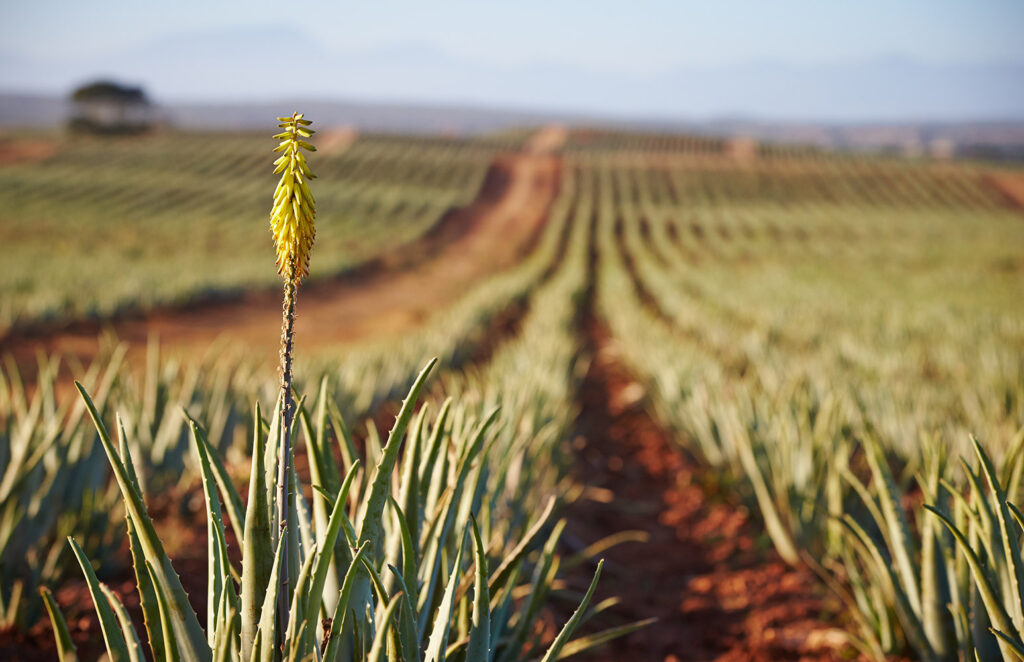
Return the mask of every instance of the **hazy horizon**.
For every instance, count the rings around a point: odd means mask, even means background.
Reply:
[[[406,1],[350,8],[309,2],[297,18],[282,18],[276,3],[202,6],[191,0],[171,6],[140,6],[121,0],[95,9],[66,0],[0,6],[0,90],[64,95],[76,84],[103,77],[144,86],[155,100],[169,102],[257,102],[286,98],[401,103],[699,121],[725,117],[777,121],[854,122],[1024,120],[1024,39],[1024,3],[990,0],[963,6],[911,0],[893,6],[875,0],[850,7],[802,1],[779,6],[753,2],[695,3],[640,2],[625,8],[606,3],[565,2],[550,6],[532,0],[509,8],[454,1],[424,8]]]

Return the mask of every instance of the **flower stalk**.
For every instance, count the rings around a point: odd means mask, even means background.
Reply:
[[[294,340],[294,326],[297,290],[302,278],[308,275],[309,258],[315,236],[315,201],[307,183],[316,176],[310,171],[302,150],[315,151],[314,147],[304,140],[315,132],[307,127],[312,123],[297,112],[290,117],[278,118],[283,131],[273,137],[281,141],[274,151],[283,153],[275,162],[275,174],[282,174],[275,192],[270,224],[275,244],[278,269],[284,280],[283,294],[281,344],[280,352],[282,403],[278,465],[276,510],[278,541],[287,535],[287,519],[294,496],[290,488],[291,468],[291,431],[295,406],[292,394],[292,375]],[[289,611],[292,579],[287,555],[288,545],[283,543],[278,604],[279,638],[286,632]]]

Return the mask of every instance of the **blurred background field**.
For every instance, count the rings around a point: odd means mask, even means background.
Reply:
[[[182,20],[164,8],[108,7],[94,13],[61,1],[0,9],[0,658],[51,659],[58,653],[39,587],[51,589],[84,660],[100,656],[104,637],[92,603],[119,605],[147,647],[152,630],[125,539],[125,506],[96,426],[116,436],[120,461],[130,453],[157,534],[189,594],[197,629],[231,628],[219,622],[213,599],[237,581],[216,560],[207,537],[224,534],[227,563],[239,575],[253,447],[279,439],[271,424],[279,383],[280,284],[269,229],[275,116],[304,111],[317,131],[309,157],[318,219],[309,279],[298,291],[296,389],[301,399],[294,435],[296,558],[323,542],[332,499],[351,470],[352,491],[344,498],[353,539],[371,540],[369,569],[399,567],[416,600],[398,617],[366,580],[361,630],[385,644],[391,619],[407,646],[448,645],[449,660],[539,660],[581,601],[602,558],[608,559],[583,623],[561,654],[589,660],[1006,660],[1024,647],[1024,11],[999,0],[939,9],[922,1],[854,9],[800,2],[782,12],[751,3],[647,3],[629,9],[529,3],[510,9],[443,2],[434,12],[312,5],[306,20],[280,25],[275,7],[217,8]],[[420,370],[437,358],[385,480],[370,471],[388,452],[388,432]],[[483,558],[491,576],[490,655],[480,656],[476,573]],[[92,594],[65,539],[83,548],[111,593]],[[336,545],[325,602],[337,601],[352,539]],[[397,518],[364,519],[374,489],[396,496]],[[12,26],[47,23],[52,29],[31,40]],[[223,533],[201,480],[223,501]],[[349,658],[371,641],[346,630]],[[73,382],[93,397],[95,422]]]

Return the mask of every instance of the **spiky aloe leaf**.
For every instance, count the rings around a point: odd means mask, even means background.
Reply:
[[[398,642],[403,660],[414,660],[419,658],[419,643],[414,602],[409,598],[408,588],[402,575],[393,565],[388,565],[401,592],[407,598],[402,602],[403,608],[399,619],[398,634]]]
[[[365,662],[383,662],[388,643],[394,640],[393,622],[395,613],[400,606],[400,602],[405,598],[400,592],[388,602],[387,607],[379,624],[379,628],[369,653]]]
[[[90,397],[80,383],[75,383],[87,407],[114,473],[126,507],[139,531],[139,538],[145,558],[153,567],[158,587],[167,593],[169,607],[168,612],[182,660],[210,660],[210,652],[205,636],[178,577],[174,570],[138,493],[116,451],[104,424]]]
[[[77,650],[72,639],[66,622],[55,599],[49,589],[45,587],[40,587],[40,593],[53,628],[56,643],[59,662],[78,662]]]
[[[161,630],[161,638],[165,647],[162,654],[166,660],[180,660],[180,652],[174,634],[170,614],[170,608],[166,593],[159,582],[153,566],[148,560],[144,559],[145,571],[149,575],[151,584],[153,585],[158,607]]]
[[[303,624],[309,619],[305,607],[307,602],[301,598],[308,595],[313,565],[318,555],[311,552],[305,560],[298,574],[297,581],[293,587],[288,588],[294,592],[294,599],[290,601],[290,611],[288,615],[288,625],[285,640],[290,648],[299,648],[302,635]]]
[[[380,550],[376,547],[379,543],[384,508],[390,495],[391,477],[406,431],[426,379],[437,362],[435,357],[420,372],[403,403],[376,468],[368,494],[365,509],[357,527],[360,545],[370,541],[374,548],[375,558]]]
[[[165,646],[159,606],[154,585],[151,576],[145,565],[145,558],[141,545],[138,529],[131,517],[130,513],[126,512],[126,526],[134,572],[136,577],[142,612],[151,652],[155,662],[163,662],[167,659],[165,655]],[[121,457],[124,462],[126,471],[131,481],[141,495],[140,486],[128,448],[124,427],[118,419],[119,443]]]
[[[461,565],[466,538],[465,533],[460,539],[456,556],[447,584],[435,617],[425,656],[425,662],[445,662],[445,653],[447,645],[448,634],[454,607],[454,596],[461,572]]]
[[[471,524],[475,569],[472,625],[466,652],[466,662],[487,662],[490,655],[490,596],[488,586],[488,578],[487,557],[476,520],[472,517]]]
[[[989,485],[994,503],[993,509],[999,528],[999,541],[1006,567],[1006,576],[1011,594],[1006,601],[1010,604],[1011,616],[1018,632],[1024,627],[1024,570],[1021,565],[1021,547],[1016,531],[1012,530],[1010,521],[1012,516],[1007,501],[1007,494],[1000,483],[993,464],[977,439],[972,435],[971,440],[978,459]]]
[[[233,607],[237,604],[232,577],[220,502],[215,482],[208,445],[201,439],[202,435],[195,421],[190,421],[191,434],[196,452],[198,456],[207,511],[208,545],[208,556],[207,635],[209,646],[213,648],[216,634],[219,606],[224,597]]]
[[[345,517],[345,507],[347,503],[349,491],[360,466],[357,460],[350,468],[341,487],[339,493],[335,499],[319,549],[317,561],[309,591],[305,608],[306,613],[312,618],[319,614],[323,600],[323,594],[330,567],[334,561],[334,551]]]
[[[240,546],[244,546],[244,509],[241,498],[230,478],[217,450],[210,442],[203,428],[186,413],[196,442],[203,445],[215,480],[223,499],[223,508],[226,512]]]
[[[856,520],[849,515],[845,515],[840,521],[847,531],[853,534],[851,539],[857,543],[865,554],[865,558],[870,559],[873,575],[881,584],[870,588],[880,591],[884,590],[887,598],[878,602],[891,603],[899,617],[911,646],[924,657],[931,657],[931,651],[920,620],[914,613],[907,595],[900,581],[896,571],[884,556],[880,547]],[[876,611],[879,618],[886,618],[887,614],[884,606]],[[888,628],[887,624],[883,630]]]
[[[520,541],[510,554],[504,558],[498,568],[493,572],[489,582],[489,591],[493,594],[501,589],[520,560],[528,553],[542,533],[554,510],[556,500],[552,496],[547,502],[543,511],[529,531]]]
[[[145,658],[140,641],[125,607],[119,598],[106,585],[101,583],[100,588],[105,596],[117,617],[121,629],[122,635],[127,646],[129,658],[131,662],[144,662]]]
[[[325,550],[325,537],[329,526],[330,506],[327,494],[336,494],[340,487],[341,482],[336,465],[331,455],[327,437],[327,382],[325,376],[321,382],[317,405],[317,423],[315,429],[306,407],[299,407],[299,415],[303,429],[307,455],[309,459],[310,483],[315,488],[312,497],[312,519],[316,543],[319,549]],[[331,592],[336,592],[340,586],[339,571],[333,560],[333,553],[323,585]]]
[[[924,516],[919,523],[921,546],[921,594],[922,610],[921,617],[924,633],[937,658],[946,660],[955,650],[955,642],[952,615],[948,608],[951,599],[946,572],[945,557],[948,552],[941,529],[942,525],[933,518]],[[918,479],[926,498],[943,509],[948,501],[944,491],[940,490],[940,478],[945,469],[944,456],[940,447],[934,446],[927,457],[926,474]]]
[[[542,662],[553,662],[558,659],[563,649],[570,641],[584,615],[595,590],[603,568],[604,561],[602,558],[598,565],[591,583],[578,608],[566,623],[553,642],[542,659]]]
[[[917,551],[905,514],[899,503],[898,491],[885,459],[880,443],[873,437],[869,436],[866,444],[865,453],[874,478],[874,486],[879,495],[880,507],[885,519],[883,528],[898,574],[899,579],[911,609],[916,618],[921,618],[921,597],[916,575],[914,559]]]
[[[254,413],[254,434],[251,458],[248,499],[245,517],[245,528],[242,559],[241,608],[241,654],[243,660],[249,660],[252,655],[260,618],[260,611],[272,569],[274,552],[271,542],[272,529],[265,467],[266,441],[263,432],[260,408],[257,403]]]
[[[627,624],[609,628],[596,633],[575,639],[569,642],[564,646],[556,659],[561,660],[587,651],[642,629],[657,622],[657,618],[650,618]]]
[[[283,549],[287,542],[283,535],[278,543],[271,570],[265,590],[263,603],[259,613],[260,617],[258,627],[260,647],[253,649],[251,659],[255,662],[273,662],[275,658],[274,651],[276,643],[279,639],[277,629],[277,614],[276,607],[278,603],[277,594],[280,588],[279,579],[282,570]]]
[[[519,609],[515,617],[516,623],[515,629],[508,638],[504,652],[500,658],[501,662],[513,662],[522,656],[522,651],[534,627],[536,619],[550,591],[560,566],[560,559],[557,554],[557,546],[566,525],[565,519],[561,519],[553,527],[534,567],[529,584],[528,597]]]
[[[97,612],[107,652],[112,662],[133,662],[127,644],[122,633],[116,616],[106,596],[101,589],[100,584],[84,551],[73,538],[69,537],[68,541],[81,567]]]
[[[799,554],[790,529],[785,524],[766,480],[754,454],[753,443],[748,433],[734,416],[729,416],[730,426],[735,437],[734,445],[737,450],[741,464],[752,486],[763,517],[766,530],[780,556],[791,565],[799,564]]]
[[[345,627],[352,597],[353,588],[357,578],[366,572],[361,561],[369,552],[369,543],[362,545],[355,554],[343,581],[336,606],[331,619],[331,636],[324,650],[323,662],[335,662],[342,642]]]
[[[1024,661],[1024,643],[1018,638],[1014,638],[999,630],[990,627],[990,631],[999,639],[1002,644],[1006,645],[1010,652],[1014,657],[1015,659]]]
[[[1006,611],[1001,601],[997,590],[992,583],[981,560],[962,531],[944,514],[931,506],[925,505],[926,509],[936,515],[950,531],[956,539],[967,560],[987,613],[995,628],[1005,633],[1016,633],[1011,617]],[[1007,645],[1000,639],[1000,646],[1006,656],[1009,652]]]

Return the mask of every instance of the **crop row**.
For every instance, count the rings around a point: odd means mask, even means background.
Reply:
[[[657,415],[688,450],[714,470],[743,480],[748,498],[759,507],[768,533],[784,559],[817,567],[847,599],[856,621],[855,642],[874,658],[908,647],[925,660],[992,659],[1021,645],[1020,531],[1006,503],[1019,503],[1024,437],[1024,328],[1013,276],[991,268],[1005,259],[1005,247],[1019,240],[1019,220],[1004,213],[975,210],[968,215],[909,208],[897,215],[820,204],[828,220],[814,221],[812,214],[773,214],[774,224],[787,234],[787,223],[898,225],[901,236],[893,241],[868,234],[853,245],[815,229],[799,242],[706,233],[689,245],[668,224],[670,215],[643,197],[631,204],[610,193],[627,174],[596,158],[581,163],[599,183],[599,306],[630,365],[646,380]],[[758,217],[748,206],[725,198],[704,213],[726,223],[733,217]],[[745,260],[734,254],[736,242],[744,245]],[[965,458],[960,472],[948,458]]]
[[[407,638],[433,656],[440,627],[450,639],[449,659],[522,659],[543,652],[534,624],[546,602],[570,597],[553,588],[560,561],[554,551],[563,525],[554,523],[550,498],[558,494],[567,460],[562,443],[572,415],[577,375],[573,309],[564,303],[578,297],[585,285],[585,224],[578,222],[573,181],[567,177],[564,194],[552,207],[552,218],[534,250],[518,267],[496,276],[426,324],[427,331],[396,346],[367,349],[338,364],[328,358],[302,368],[310,385],[324,373],[316,403],[303,409],[299,430],[313,483],[326,489],[298,494],[294,508],[301,525],[294,558],[305,558],[323,542],[332,505],[323,493],[338,492],[342,475],[349,471],[351,545],[372,538],[370,572],[387,576],[387,563],[405,569],[403,593],[420,597],[412,607],[419,632]],[[184,393],[174,390],[188,381],[175,366],[161,366],[155,345],[144,384],[133,383],[114,358],[99,382],[100,367],[87,382],[96,395],[98,426],[116,411],[122,432],[121,463],[130,452],[139,497],[161,493],[161,486],[183,474],[196,476],[205,465],[208,507],[220,511],[240,542],[249,523],[225,473],[202,460],[223,451],[237,463],[249,455],[245,438],[273,447],[273,438],[260,440],[260,419],[247,426],[240,401],[264,395],[268,382],[228,359],[195,373],[199,389]],[[57,534],[71,533],[91,557],[100,555],[119,525],[108,518],[116,498],[82,405],[59,401],[43,371],[42,387],[30,398],[12,370],[3,403],[15,427],[28,435],[8,441],[18,457],[11,463],[15,498],[4,500],[24,516],[33,514],[31,502],[40,498],[77,500],[88,515],[56,528],[48,520],[32,522],[38,529],[51,528],[28,553],[30,560],[43,553],[54,559],[50,573],[37,579],[57,583],[71,556],[61,554]],[[364,511],[381,481],[357,466],[379,466],[401,439],[401,430],[382,443],[373,430],[357,445],[345,421],[365,416],[409,382],[413,362],[436,349],[450,371],[433,403],[448,395],[432,423],[426,408],[407,421],[406,452],[393,468],[396,503],[400,503],[406,524],[384,515],[371,536]],[[486,658],[471,655],[479,607],[458,577],[471,581],[474,564],[460,565],[465,532],[476,526],[491,569],[491,650]],[[487,318],[512,305],[525,306],[516,337],[500,341],[484,365],[468,365]],[[374,617],[345,634],[349,654],[367,654],[372,642],[359,637],[388,627],[387,593],[373,592],[367,583],[360,598],[357,579],[355,597],[377,605]],[[338,551],[326,583],[323,609],[329,614],[349,569],[360,563]],[[211,567],[208,633],[234,628],[218,614],[218,596],[228,601],[219,568]],[[619,629],[567,643],[569,630],[557,646],[563,654],[583,649],[625,630]],[[171,411],[183,404],[207,431],[206,435]],[[65,420],[62,435],[76,439],[46,441],[45,430],[59,428]],[[96,589],[93,598],[118,610],[117,599]],[[193,628],[186,620],[170,624],[177,638]],[[15,612],[9,575],[4,587],[11,617]],[[209,485],[219,485],[221,504],[214,508]],[[68,483],[64,494],[50,491],[57,482]],[[101,503],[81,502],[91,492]],[[221,407],[195,408],[200,400]],[[125,628],[126,644],[132,646],[132,632]],[[151,534],[141,527],[135,533],[142,539]],[[331,458],[340,456],[342,466],[333,468]],[[150,639],[155,631],[146,613]],[[168,574],[158,584],[177,581]]]
[[[126,307],[142,307],[186,301],[215,292],[270,285],[274,276],[262,267],[269,253],[266,235],[256,231],[262,226],[272,180],[266,157],[271,147],[255,136],[221,135],[176,135],[121,142],[70,142],[61,144],[55,156],[37,162],[0,169],[0,228],[9,259],[0,278],[0,328],[52,318],[105,317]],[[335,274],[424,235],[450,208],[468,203],[479,192],[495,150],[472,140],[408,141],[363,136],[344,151],[324,154],[317,164],[325,183],[316,190],[324,212],[319,219],[321,255],[313,276]]]

